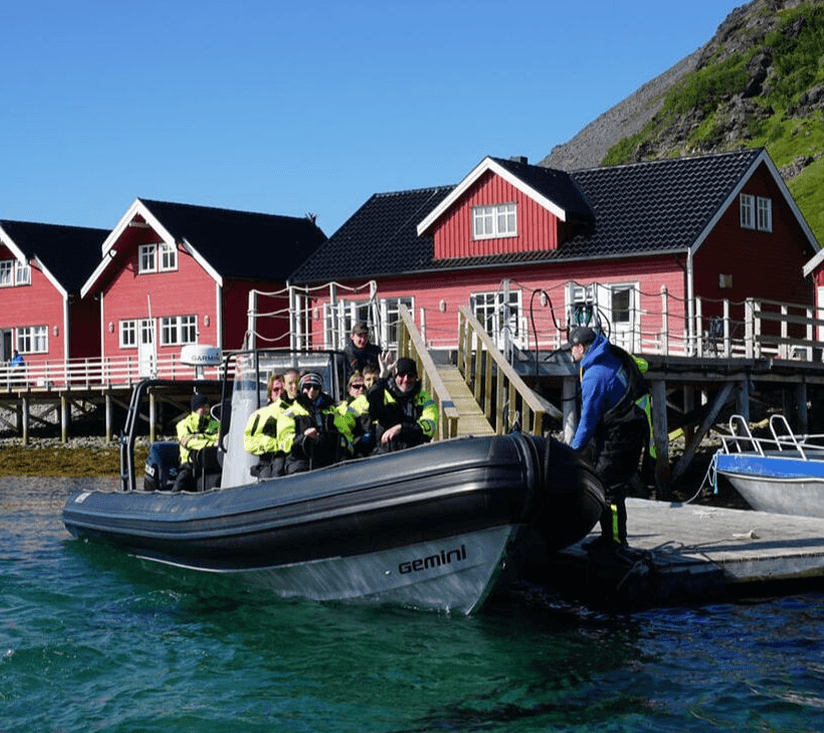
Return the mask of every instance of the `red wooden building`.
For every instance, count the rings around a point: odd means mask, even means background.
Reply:
[[[410,306],[432,348],[453,348],[457,341],[457,307],[467,304],[502,346],[554,348],[572,324],[600,322],[614,340],[637,352],[672,350],[676,340],[685,354],[698,337],[720,334],[723,315],[733,338],[744,339],[744,310],[748,297],[813,305],[813,285],[802,269],[820,247],[765,150],[751,149],[729,153],[566,172],[530,165],[522,159],[485,158],[457,186],[374,195],[289,278],[304,317],[296,332],[310,335],[316,346],[340,343],[354,320],[368,320],[375,329],[375,340],[391,346],[393,314],[399,301]]]
[[[96,328],[100,335],[103,358],[128,357],[137,360],[145,374],[155,362],[178,356],[183,345],[198,343],[232,350],[242,347],[246,331],[249,292],[254,289],[281,293],[268,304],[271,309],[289,308],[285,290],[287,276],[326,239],[321,230],[309,219],[137,199],[102,244],[102,258],[82,289],[83,296],[100,300],[100,317]],[[274,345],[288,345],[287,321],[273,321],[260,327],[259,340]]]
[[[99,321],[99,303],[93,299],[80,297],[81,286],[100,258],[100,247],[109,232],[99,229],[5,220],[0,220],[0,363],[9,361],[17,349],[28,365],[94,356],[99,353],[99,339],[96,325]]]

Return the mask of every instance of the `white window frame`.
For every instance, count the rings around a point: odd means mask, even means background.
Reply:
[[[31,284],[31,267],[29,263],[25,263],[17,262],[15,270],[15,286],[25,286]]]
[[[14,266],[15,260],[0,260],[0,287],[13,287],[14,283]]]
[[[121,320],[119,324],[119,348],[123,349],[132,348],[138,348],[138,343],[137,337],[138,331],[137,324],[137,320],[133,319]]]
[[[758,196],[756,199],[756,223],[758,231],[772,233],[772,201],[770,198]]]
[[[750,194],[741,193],[739,197],[740,219],[740,224],[741,228],[754,230],[756,227],[755,204],[755,197]]]
[[[176,245],[164,242],[158,243],[158,270],[161,272],[176,271],[178,266],[177,249]]]
[[[518,235],[517,204],[513,202],[499,204],[476,206],[472,208],[472,221],[473,241],[497,238],[515,237]]]
[[[173,346],[197,343],[197,316],[193,315],[186,315],[182,316],[176,316],[162,317],[160,320],[160,346]]]
[[[45,325],[36,326],[18,327],[16,330],[16,348],[21,354],[42,353],[48,353],[49,348],[48,341],[48,327]]]
[[[156,244],[144,244],[139,246],[138,251],[138,274],[152,273],[157,272],[157,248]]]
[[[414,320],[415,313],[414,304],[414,298],[411,296],[399,296],[399,297],[380,299],[380,313],[381,315],[379,333],[375,336],[386,349],[396,349],[398,345],[398,333],[400,321],[400,315],[399,310],[401,304],[405,305],[410,311]]]
[[[636,281],[600,284],[583,285],[571,284],[567,291],[568,316],[570,328],[580,326],[597,327],[602,318],[608,320],[608,324],[602,323],[600,328],[609,334],[611,342],[630,352],[640,347],[640,284]],[[628,312],[628,318],[620,321],[615,321],[615,294],[627,292],[630,299],[625,309],[622,305],[620,310]]]
[[[504,348],[508,337],[509,342],[522,346],[524,330],[521,323],[521,317],[523,312],[522,291],[518,289],[509,289],[509,303],[504,303],[504,291],[500,290],[496,291],[470,293],[470,308],[472,312],[499,348]]]
[[[138,252],[138,274],[143,274],[174,271],[178,269],[178,264],[177,249],[176,245],[165,242],[146,244],[139,245]]]

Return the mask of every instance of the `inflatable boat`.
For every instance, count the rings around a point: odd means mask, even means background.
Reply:
[[[592,471],[568,446],[549,438],[520,434],[450,439],[392,453],[371,456],[316,470],[259,481],[251,474],[255,459],[242,451],[242,433],[248,413],[260,403],[268,372],[284,365],[250,356],[246,363],[237,362],[231,399],[225,398],[219,455],[222,471],[218,487],[192,492],[168,491],[168,466],[162,465],[164,450],[152,450],[143,487],[137,486],[134,464],[134,434],[141,401],[158,383],[144,382],[136,388],[122,441],[122,489],[115,491],[79,491],[70,496],[62,514],[65,527],[76,538],[103,541],[143,559],[206,573],[231,574],[282,597],[297,596],[315,600],[356,600],[466,613],[476,612],[499,583],[512,577],[509,566],[537,546],[543,553],[561,549],[582,539],[597,522],[604,504],[602,486]],[[341,383],[334,357],[325,366],[328,385]]]

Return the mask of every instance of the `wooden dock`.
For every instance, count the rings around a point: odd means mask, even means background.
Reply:
[[[824,588],[824,518],[792,516],[691,504],[676,504],[628,498],[628,536],[630,547],[643,552],[622,559],[606,552],[589,553],[578,544],[561,552],[546,569],[545,582],[562,592],[599,605],[614,608],[665,606],[768,593],[792,592],[802,586]]]

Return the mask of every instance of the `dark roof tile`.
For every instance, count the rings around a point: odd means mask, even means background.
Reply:
[[[655,252],[684,251],[693,245],[737,185],[763,151],[755,148],[729,153],[581,170],[568,173],[510,160],[492,159],[521,181],[568,212],[590,220],[587,230],[551,251],[525,252],[435,261],[432,238],[416,236],[416,226],[449,195],[455,186],[374,195],[312,256],[292,274],[292,283],[324,282],[342,280],[497,265],[628,256]]]
[[[102,254],[101,247],[110,231],[103,229],[14,221],[2,219],[0,225],[28,259],[37,257],[68,293],[78,293],[86,280],[100,261]]]
[[[158,201],[140,198],[140,200],[177,242],[187,241],[223,276],[283,280],[326,240],[322,231],[308,218],[291,217]]]

